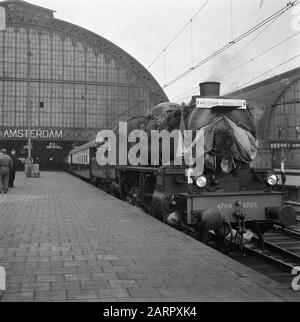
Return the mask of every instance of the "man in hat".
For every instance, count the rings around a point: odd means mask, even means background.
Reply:
[[[12,163],[12,159],[7,155],[7,153],[6,149],[2,149],[0,155],[0,194],[3,190],[4,193],[7,193],[8,189],[9,173],[9,172],[13,165]]]

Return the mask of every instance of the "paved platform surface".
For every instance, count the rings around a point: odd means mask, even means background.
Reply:
[[[10,190],[7,195],[0,194],[0,265],[5,267],[7,275],[7,290],[0,293],[0,301],[147,301],[278,301],[295,299],[295,292],[283,289],[281,285],[238,263],[197,241],[154,219],[137,208],[127,204],[66,173],[60,172],[43,172],[40,179],[26,178],[23,173],[17,173],[16,188]]]

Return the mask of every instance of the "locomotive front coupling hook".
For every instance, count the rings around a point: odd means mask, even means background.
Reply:
[[[239,241],[240,247],[242,250],[243,244],[243,234],[246,233],[245,220],[246,215],[247,214],[243,213],[240,209],[236,211],[232,214],[237,220],[237,234],[239,237]],[[236,202],[236,206],[240,207],[241,206],[240,202]]]

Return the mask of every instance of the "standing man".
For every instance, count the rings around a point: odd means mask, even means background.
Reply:
[[[16,155],[16,151],[13,149],[10,156],[12,160],[13,164],[11,170],[10,168],[9,176],[9,180],[8,187],[9,187],[13,188],[14,186],[15,175],[16,171],[17,161]]]
[[[281,166],[281,173],[282,185],[285,185],[286,180],[285,167],[287,159],[286,160],[284,149],[285,148],[281,148],[281,154],[280,158],[281,164],[280,162]]]
[[[13,165],[12,163],[12,159],[7,155],[7,153],[6,149],[2,149],[0,155],[0,194],[3,190],[4,193],[7,193],[8,189],[9,173],[9,172]]]

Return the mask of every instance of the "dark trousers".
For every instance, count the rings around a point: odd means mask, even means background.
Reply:
[[[15,175],[16,171],[14,170],[10,170],[9,175],[9,181],[8,185],[9,187],[13,187],[14,185]]]
[[[8,189],[9,174],[8,173],[6,174],[1,174],[0,172],[0,193],[3,189],[3,191],[7,191]]]

